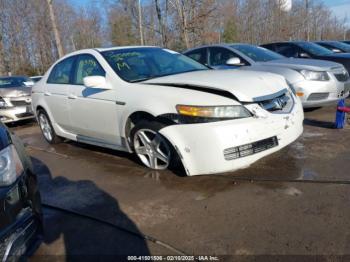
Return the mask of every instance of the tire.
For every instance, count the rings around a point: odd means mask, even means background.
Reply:
[[[153,121],[141,121],[137,123],[130,133],[130,139],[132,148],[135,154],[142,163],[147,167],[156,170],[160,170],[171,169],[179,165],[179,158],[176,152],[173,147],[168,140],[159,133],[160,129],[167,126],[161,123]]]
[[[39,126],[46,141],[51,144],[57,144],[62,142],[63,140],[61,137],[57,136],[49,118],[47,114],[44,110],[39,110],[37,114],[37,118]]]

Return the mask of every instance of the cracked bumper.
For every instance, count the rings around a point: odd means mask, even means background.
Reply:
[[[160,130],[160,133],[166,137],[172,144],[178,152],[188,176],[220,173],[224,172],[233,171],[247,167],[261,158],[277,151],[296,140],[302,134],[303,128],[303,110],[300,102],[297,102],[290,114],[273,114],[269,113],[267,118],[250,118],[199,124],[175,125],[166,127]],[[274,137],[276,135],[279,145],[255,154],[231,160],[226,160],[224,156],[224,150],[230,148],[244,145],[269,138]]]
[[[5,109],[0,109],[0,119],[3,123],[7,123],[14,122],[27,119],[31,119],[34,118],[34,113],[33,115],[32,110],[30,104],[29,106],[24,106],[11,108]]]

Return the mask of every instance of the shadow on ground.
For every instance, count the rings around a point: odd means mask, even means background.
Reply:
[[[304,124],[310,126],[325,128],[330,129],[334,129],[335,127],[335,126],[334,122],[324,121],[317,120],[313,119],[306,119],[308,118],[304,119]]]
[[[149,255],[149,251],[146,243],[142,238],[128,233],[122,230],[78,216],[44,207],[44,241],[45,249],[39,248],[34,257],[41,258],[47,258],[48,255],[64,255],[68,261],[85,260],[111,260],[116,261],[116,256],[121,255]],[[70,180],[64,177],[52,177],[49,169],[39,159],[32,158],[34,169],[38,176],[39,186],[42,196],[42,203],[60,207],[91,216],[97,217],[139,234],[141,234],[134,223],[119,209],[118,201],[96,186],[93,182],[85,180],[75,181]]]

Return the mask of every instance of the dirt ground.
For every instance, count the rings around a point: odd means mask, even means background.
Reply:
[[[128,154],[72,142],[51,146],[45,142],[37,125],[33,122],[17,125],[11,128],[23,141],[33,161],[38,177],[44,204],[56,206],[107,221],[120,227],[115,228],[87,218],[44,207],[45,229],[44,241],[32,259],[49,257],[53,259],[80,258],[84,255],[108,258],[119,254],[144,255],[176,255],[182,253],[189,255],[236,255],[235,258],[255,258],[270,255],[283,255],[285,259],[290,255],[350,255],[350,149],[349,145],[350,128],[339,130],[332,129],[336,109],[329,107],[305,113],[305,128],[302,137],[286,148],[258,162],[249,168],[232,173],[207,176],[179,177],[169,171],[159,172],[150,171],[139,164],[136,159]],[[141,239],[140,234],[152,237],[162,243]],[[125,231],[130,230],[136,234]]]

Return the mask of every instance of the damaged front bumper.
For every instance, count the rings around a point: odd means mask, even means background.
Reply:
[[[20,106],[11,108],[1,109],[0,110],[0,119],[3,123],[7,123],[19,121],[21,120],[32,119],[35,117],[31,109],[31,108],[30,104],[29,106]]]
[[[303,133],[303,120],[304,116],[302,107],[299,100],[294,106],[290,113],[267,113],[265,117],[254,117],[241,119],[199,124],[171,125],[160,130],[160,133],[168,139],[177,151],[181,159],[188,176],[219,173],[238,170],[247,167],[259,159],[275,152],[286,146],[296,140]],[[227,153],[232,153],[229,157]]]

